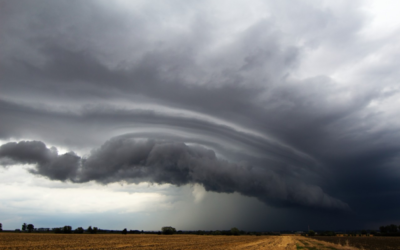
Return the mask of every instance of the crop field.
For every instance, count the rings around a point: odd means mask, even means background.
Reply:
[[[353,246],[360,249],[371,250],[389,250],[400,249],[400,237],[344,237],[324,236],[317,236],[312,238],[315,239],[333,243],[337,244]]]
[[[92,235],[86,234],[80,235],[70,234],[64,235],[60,234],[10,233],[0,233],[0,249],[93,249],[141,249],[145,250],[164,249],[176,250],[181,249],[189,250],[200,249],[255,249],[259,250],[263,249],[280,250],[288,249],[321,250],[333,250],[356,249],[349,247],[343,247],[326,242],[317,241],[313,239],[297,236],[211,236],[189,235],[124,235],[102,234]]]

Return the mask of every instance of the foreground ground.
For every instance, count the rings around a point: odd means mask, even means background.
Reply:
[[[313,239],[321,240],[338,244],[342,244],[346,245],[347,244],[356,247],[360,249],[371,250],[389,250],[400,249],[400,237],[343,237],[321,236],[317,236]]]
[[[298,236],[209,236],[187,235],[173,235],[169,236],[159,235],[114,235],[110,234],[88,235],[68,235],[24,233],[2,233],[0,236],[0,249],[98,249],[141,249],[145,250],[164,249],[176,250],[181,249],[189,250],[200,249],[238,249],[259,250],[263,249],[280,250],[288,249],[293,250],[297,249],[312,250],[328,250],[356,249],[349,247],[344,247],[330,243]]]

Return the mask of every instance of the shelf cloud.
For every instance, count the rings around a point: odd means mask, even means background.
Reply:
[[[118,182],[137,183],[146,182],[162,184],[166,183],[179,186],[189,184],[201,184],[208,191],[228,193],[237,192],[244,195],[257,198],[262,201],[267,202],[272,199],[282,203],[310,206],[323,207],[333,209],[348,210],[348,205],[324,193],[321,188],[305,184],[299,181],[293,183],[286,181],[273,172],[258,169],[246,164],[237,164],[218,159],[214,151],[203,147],[195,146],[188,146],[183,143],[150,140],[140,141],[127,138],[116,138],[107,142],[97,149],[92,151],[91,155],[86,158],[79,157],[73,151],[59,155],[54,147],[49,149],[42,141],[31,141],[11,142],[0,146],[0,159],[6,158],[10,160],[8,164],[35,164],[35,169],[30,170],[31,173],[41,175],[53,180],[69,181],[80,183],[94,180],[103,184]]]

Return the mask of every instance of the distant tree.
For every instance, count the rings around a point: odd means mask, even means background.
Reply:
[[[93,231],[92,227],[90,225],[87,230],[87,232],[92,233]]]
[[[213,232],[213,235],[221,235],[221,231],[217,230]]]
[[[232,227],[230,231],[232,235],[239,235],[240,233],[239,229],[238,229],[235,227],[233,227],[233,229]]]
[[[72,231],[72,227],[71,226],[67,226],[67,225],[63,227],[63,233],[71,233]]]
[[[392,224],[388,226],[387,227],[389,232],[394,233],[396,233],[398,230],[396,225]]]
[[[127,234],[127,229],[125,227],[122,232],[122,234],[126,234],[125,235]]]
[[[85,231],[84,230],[82,227],[79,227],[75,229],[74,232],[74,233],[81,234]]]
[[[26,231],[27,229],[27,224],[25,223],[23,223],[22,227],[22,231]]]
[[[379,228],[381,233],[386,233],[387,231],[387,227],[385,226],[380,226],[380,228]]]
[[[98,232],[98,228],[97,227],[93,227],[92,233],[95,234]]]
[[[313,230],[309,230],[308,232],[308,236],[315,236],[315,232]]]
[[[27,226],[27,230],[30,232],[32,232],[34,229],[34,225],[32,224],[28,224]]]
[[[0,223],[0,232],[3,231],[2,228],[2,223]]]
[[[367,231],[366,230],[363,230],[362,229],[361,234],[366,235],[367,233]]]
[[[174,234],[176,231],[176,229],[170,226],[166,226],[168,227],[162,227],[162,233],[165,234]]]

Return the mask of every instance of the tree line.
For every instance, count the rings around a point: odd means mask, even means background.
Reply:
[[[381,225],[379,229],[380,231],[380,235],[387,236],[400,236],[400,225],[398,226],[397,226],[394,224],[389,224],[391,225],[382,226]]]
[[[169,226],[161,228],[161,231],[149,231],[129,230],[129,231],[125,228],[122,230],[102,230],[97,227],[90,226],[86,229],[79,227],[73,230],[71,226],[66,225],[66,226],[57,228],[47,229],[45,232],[61,233],[66,234],[74,233],[79,234],[87,233],[91,234],[102,233],[111,233],[134,234],[186,234],[209,235],[273,235],[277,233],[269,232],[250,232],[244,231],[234,227],[229,230],[225,230],[205,231],[201,230],[191,231],[178,231],[173,227]],[[363,235],[390,236],[400,236],[400,225],[391,224],[389,225],[379,227],[379,231],[371,230],[364,230],[351,232],[346,234],[355,236],[360,234]],[[307,232],[308,236],[312,236],[316,235],[323,236],[335,236],[338,234],[333,231],[318,231],[318,234],[312,230]],[[32,232],[36,230],[33,224],[23,223],[20,231],[18,228],[14,231]],[[0,223],[0,232],[3,231],[2,227],[2,223]]]
[[[74,230],[72,230],[72,227],[67,225],[65,226],[56,228],[48,229],[44,232],[65,233],[63,234],[75,233],[79,233],[77,234],[84,233],[84,232],[94,234],[98,232],[100,230],[96,227],[89,226],[87,229],[82,228],[84,227],[79,227]],[[21,229],[22,230],[16,229],[16,231],[31,232],[35,230],[35,228],[33,224],[31,224],[23,223]]]
[[[234,227],[229,230],[225,230],[205,231],[201,230],[191,231],[183,231],[181,230],[177,231],[174,227],[168,226],[162,227],[160,231],[149,231],[129,230],[129,231],[125,228],[122,230],[102,230],[97,227],[88,226],[85,230],[83,227],[79,227],[73,230],[71,226],[67,225],[63,227],[51,228],[53,229],[47,228],[46,229],[40,228],[39,230],[32,224],[23,223],[20,230],[19,228],[14,231],[19,232],[27,232],[29,233],[34,231],[37,232],[44,232],[64,234],[81,234],[86,233],[90,234],[103,233],[111,233],[134,234],[163,234],[167,235],[174,234],[186,234],[209,235],[254,235],[258,236],[263,235],[272,235],[275,233],[267,232],[247,232]],[[2,225],[0,222],[0,231],[2,231]]]

